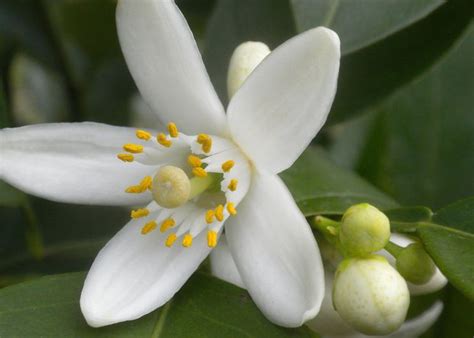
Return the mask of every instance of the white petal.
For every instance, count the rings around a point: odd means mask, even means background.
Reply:
[[[245,287],[236,266],[224,235],[219,240],[218,246],[212,251],[210,255],[210,259],[211,273],[215,276],[223,280],[245,289]]]
[[[443,288],[447,283],[447,278],[442,274],[440,270],[436,267],[435,273],[431,279],[426,283],[421,285],[414,284],[407,281],[407,284],[411,295],[421,295],[435,292]],[[402,234],[392,233],[390,240],[396,244],[400,246],[405,247],[414,242],[411,238]],[[385,250],[382,250],[376,253],[385,257],[393,267],[396,263],[395,258],[391,255]]]
[[[308,224],[284,184],[278,176],[261,176],[257,174],[253,178],[252,184],[246,197],[239,206],[237,216],[229,218],[225,225],[226,237],[240,275],[254,301],[267,318],[278,325],[295,328],[316,315],[319,310],[324,294],[324,273],[318,247]]]
[[[94,123],[58,123],[52,124],[33,125],[17,128],[0,130],[0,178],[26,192],[55,201],[86,204],[117,205],[134,205],[147,203],[151,198],[150,193],[138,194],[128,194],[123,191],[128,186],[137,184],[145,176],[153,173],[155,167],[147,166],[136,163],[125,163],[117,159],[117,154],[122,152],[122,145],[126,143],[135,142],[134,129],[117,127]]]
[[[206,72],[200,53],[185,19],[173,1],[167,0],[121,0],[118,4],[116,18],[120,43],[130,71],[144,99],[165,125],[172,120],[183,131],[188,134],[207,133],[218,135],[225,133],[226,124],[224,111]]]
[[[177,292],[210,252],[206,239],[206,232],[203,232],[193,240],[193,245],[189,248],[183,248],[178,238],[173,247],[169,248],[163,244],[168,234],[162,234],[158,229],[146,235],[140,234],[140,229],[151,217],[147,217],[131,221],[117,234],[110,241],[101,251],[95,260],[88,274],[82,291],[80,305],[83,313],[89,325],[98,327],[138,318],[165,304]]]
[[[305,32],[291,39],[269,54],[251,74],[229,103],[228,114],[229,128],[234,139],[249,156],[260,171],[277,173],[289,167],[299,156],[318,132],[326,120],[336,91],[340,54],[339,38],[336,33],[322,26]]]

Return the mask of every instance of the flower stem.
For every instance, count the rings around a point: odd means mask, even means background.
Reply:
[[[402,247],[394,243],[389,241],[384,248],[386,250],[394,257],[395,257],[396,259],[403,249]]]

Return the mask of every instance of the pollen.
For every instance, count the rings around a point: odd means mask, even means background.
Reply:
[[[230,215],[235,216],[237,213],[237,209],[236,211],[234,203],[230,202],[228,202],[226,206],[226,208]]]
[[[125,144],[123,147],[124,150],[130,153],[142,153],[144,148],[142,145],[136,144]]]
[[[215,210],[215,215],[216,219],[220,222],[223,221],[224,217],[224,206],[221,204],[217,206]]]
[[[135,157],[131,154],[130,154],[121,153],[117,155],[117,158],[123,161],[124,162],[133,162],[134,158]]]
[[[192,235],[188,233],[189,234],[185,234],[183,238],[182,245],[187,248],[188,247],[190,247],[192,245],[193,239]]]
[[[209,153],[211,151],[212,145],[212,139],[209,135],[205,134],[199,134],[197,137],[197,143],[201,144],[202,145],[202,149],[205,153]]]
[[[173,245],[177,238],[177,235],[175,233],[171,233],[173,234],[170,234],[167,238],[165,242],[165,244],[167,247],[171,247]]]
[[[145,235],[156,229],[157,225],[158,224],[154,221],[151,221],[147,223],[142,227],[141,232],[142,235]]]
[[[237,189],[238,181],[237,179],[231,179],[230,184],[229,182],[228,188],[229,190],[234,191]]]
[[[132,210],[131,213],[131,218],[137,219],[138,218],[144,217],[148,215],[149,215],[149,210],[145,208],[143,208],[141,209]]]
[[[207,176],[207,172],[201,167],[196,167],[192,169],[193,176],[194,175],[198,177],[205,177]]]
[[[211,224],[214,220],[215,214],[214,210],[210,209],[209,211],[208,209],[205,215],[205,220],[207,224]]]
[[[125,192],[130,193],[142,193],[151,188],[152,184],[152,178],[151,176],[147,176],[137,185],[131,186],[126,189]]]
[[[197,156],[193,155],[189,155],[187,160],[189,164],[193,167],[199,167],[203,164],[202,163],[201,159]]]
[[[157,142],[163,146],[166,147],[170,147],[172,145],[172,141],[168,139],[164,133],[159,133],[157,136]]]
[[[136,130],[136,137],[143,140],[147,141],[151,139],[152,135],[148,132],[143,130]]]
[[[168,128],[169,134],[172,138],[177,138],[179,132],[177,127],[175,123],[171,122],[168,124]]]
[[[235,164],[236,163],[232,160],[227,160],[229,161],[224,162],[221,167],[224,172],[228,172],[232,169]]]
[[[172,218],[166,218],[162,223],[160,228],[160,232],[164,233],[165,232],[169,229],[175,225],[175,220]]]
[[[217,243],[217,233],[215,231],[209,230],[207,233],[207,237],[208,245],[211,249],[212,248],[216,247]]]

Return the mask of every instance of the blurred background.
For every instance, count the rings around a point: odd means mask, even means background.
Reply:
[[[273,48],[300,32],[321,25],[330,27],[340,35],[343,55],[337,96],[327,125],[314,141],[325,149],[329,158],[341,167],[353,171],[404,205],[424,205],[436,209],[461,198],[474,195],[474,116],[473,107],[474,85],[474,65],[473,0],[399,0],[369,1],[296,0],[182,0],[177,2],[187,19],[197,40],[210,76],[223,102],[228,103],[225,85],[228,63],[233,50],[239,43],[249,40],[263,41]],[[129,74],[118,43],[115,25],[115,0],[0,0],[0,127],[12,127],[35,123],[89,121],[120,125],[155,127],[160,122],[149,114]],[[60,204],[28,196],[0,181],[0,287],[45,274],[87,270],[99,249],[128,219],[128,209]],[[436,328],[427,337],[462,337],[473,328],[469,321],[474,309],[467,299],[449,287],[442,295],[447,307]]]

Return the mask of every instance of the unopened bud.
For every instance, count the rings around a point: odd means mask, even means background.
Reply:
[[[372,335],[385,335],[394,332],[402,325],[405,320],[410,301],[409,291],[406,282],[394,268],[383,257],[374,255],[364,258],[352,258],[344,260],[337,269],[333,290],[333,301],[335,309],[344,320],[355,329],[365,334]]]
[[[388,219],[385,214],[380,211],[376,208],[366,203],[362,203],[351,207],[344,213],[339,235],[340,241],[346,254],[350,256],[360,257],[368,255],[385,247],[390,238],[390,224]]]
[[[432,259],[426,252],[420,243],[414,243],[401,250],[397,257],[396,264],[396,268],[405,279],[411,283],[420,285],[428,282],[432,278],[436,271],[436,267]]]
[[[187,202],[190,196],[191,186],[189,178],[183,170],[177,167],[171,166],[165,166],[160,168],[154,177],[152,187],[152,191],[153,197],[157,204],[165,208],[176,208]]]

